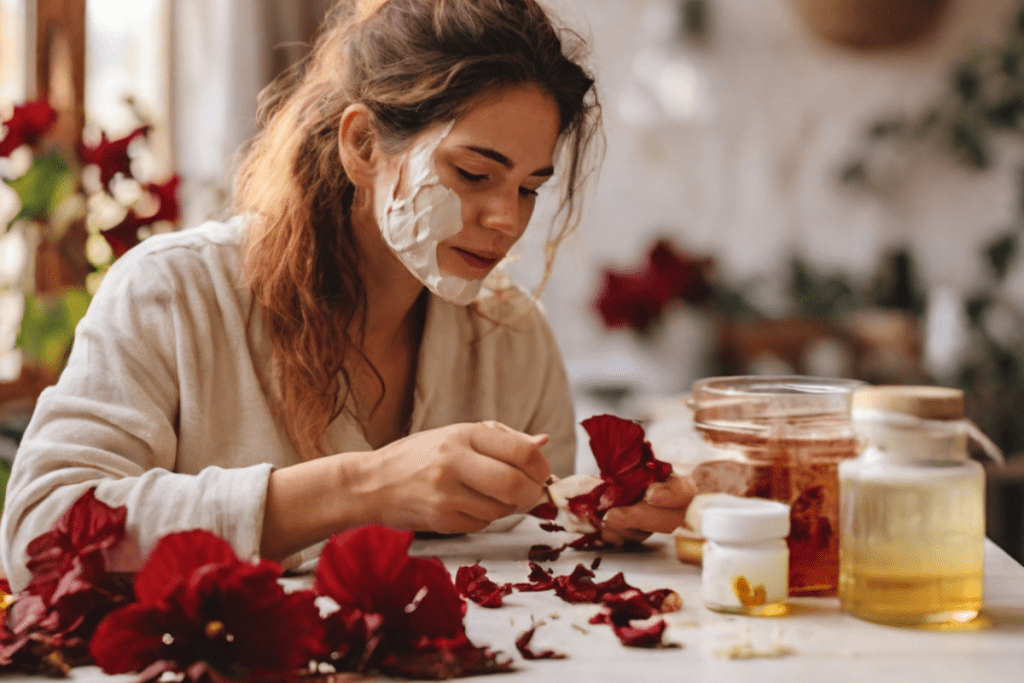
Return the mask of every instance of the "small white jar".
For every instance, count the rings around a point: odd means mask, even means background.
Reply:
[[[777,613],[776,607],[785,605],[788,595],[789,552],[786,540],[790,527],[790,509],[788,505],[765,499],[729,496],[721,496],[704,508],[701,517],[701,533],[705,540],[703,548],[702,595],[706,607],[716,611],[756,615]]]

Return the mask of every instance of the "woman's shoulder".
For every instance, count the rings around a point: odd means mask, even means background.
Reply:
[[[159,283],[153,273],[175,274],[179,277],[189,279],[217,279],[224,278],[237,281],[239,272],[241,253],[247,222],[243,217],[236,217],[225,221],[210,221],[197,226],[169,233],[153,235],[131,249],[115,262],[104,278],[104,284],[108,280],[115,282],[127,280],[138,282],[148,281],[156,287]]]
[[[187,259],[196,257],[215,258],[238,254],[244,239],[247,222],[244,217],[238,216],[225,221],[209,221],[197,226],[173,232],[155,235],[145,240],[125,254],[120,261],[130,262],[158,258],[168,260]]]

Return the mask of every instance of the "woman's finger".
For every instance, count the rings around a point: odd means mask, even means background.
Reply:
[[[469,433],[470,446],[477,452],[508,464],[522,472],[535,482],[542,485],[551,474],[550,466],[540,449],[540,441],[546,436],[534,437],[503,426],[490,426],[486,424],[478,424]]]
[[[460,481],[471,490],[500,503],[512,506],[513,510],[528,508],[543,494],[543,487],[519,469],[507,463],[480,453],[473,453],[465,456],[459,463],[459,473]]]
[[[644,502],[656,507],[674,509],[682,509],[684,512],[697,493],[697,489],[691,477],[673,474],[664,482],[655,482],[650,485],[645,494]]]
[[[618,531],[633,530],[640,530],[651,532],[670,533],[684,524],[686,508],[666,508],[658,507],[642,502],[635,505],[609,509],[604,518],[604,525]]]

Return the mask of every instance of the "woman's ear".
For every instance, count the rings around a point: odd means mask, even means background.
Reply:
[[[343,113],[339,127],[339,154],[346,174],[355,186],[366,188],[372,187],[379,169],[377,168],[380,158],[376,142],[376,136],[372,126],[372,114],[365,105],[356,103],[348,106]]]

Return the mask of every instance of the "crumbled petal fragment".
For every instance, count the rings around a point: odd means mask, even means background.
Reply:
[[[487,577],[485,568],[478,563],[473,565],[460,567],[456,574],[455,585],[463,596],[484,607],[495,608],[502,606],[502,596],[508,594],[503,588]]]
[[[558,509],[553,503],[547,502],[536,505],[529,513],[531,515],[546,520],[553,520],[557,517]]]
[[[549,562],[557,560],[568,545],[564,545],[556,548],[545,544],[537,544],[530,547],[528,554],[528,559],[532,562]]]
[[[659,649],[680,647],[674,643],[667,643],[662,640],[667,625],[664,619],[659,618],[650,623],[632,621],[622,626],[612,625],[613,631],[624,646],[633,647]]]
[[[530,643],[535,632],[540,624],[535,624],[529,629],[518,636],[515,641],[517,649],[525,660],[554,659],[562,659],[566,658],[566,654],[550,650],[535,651],[530,647]]]

